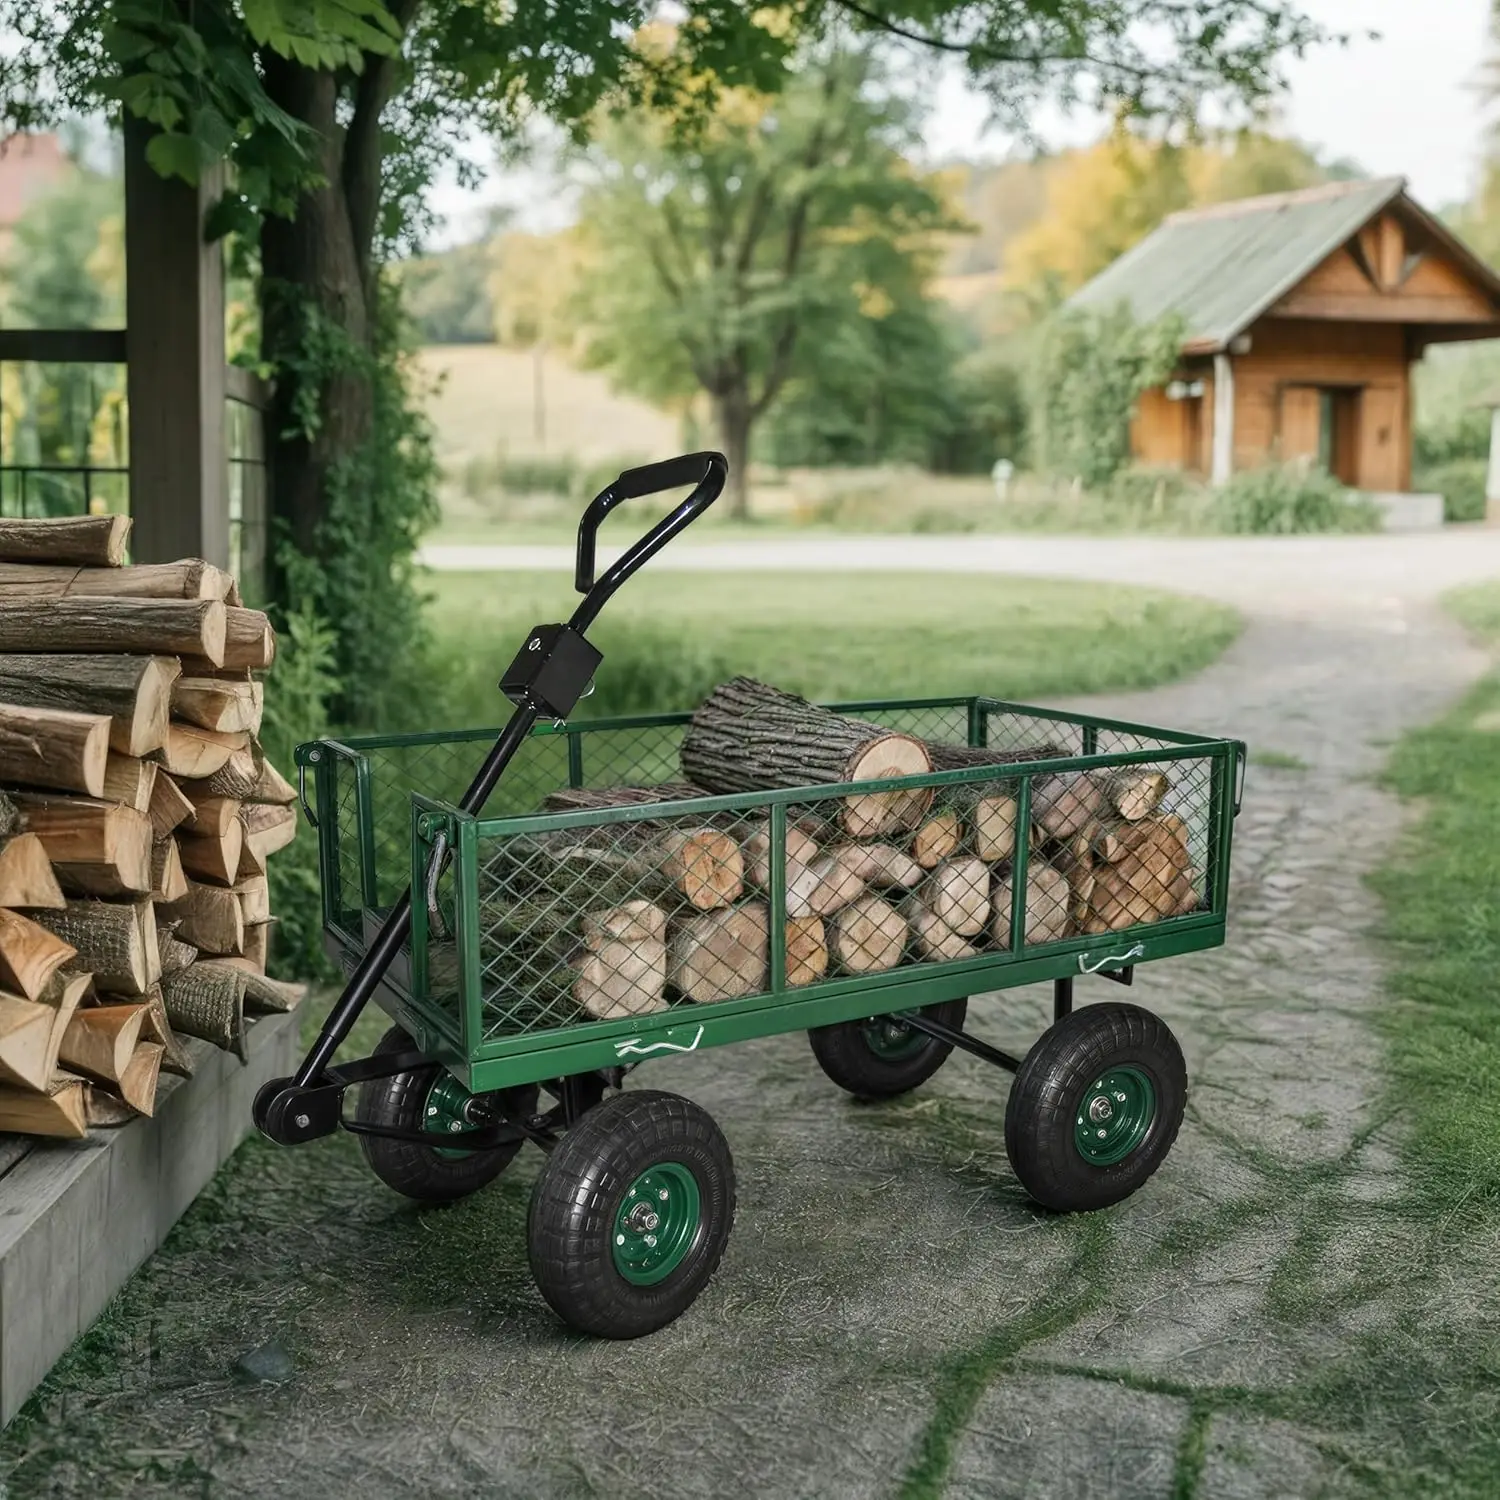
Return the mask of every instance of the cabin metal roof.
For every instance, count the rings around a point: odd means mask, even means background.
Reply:
[[[1404,216],[1411,216],[1493,296],[1500,297],[1500,279],[1431,215],[1406,196],[1403,177],[1333,183],[1295,192],[1245,199],[1174,214],[1076,293],[1068,304],[1075,307],[1106,307],[1125,302],[1139,321],[1148,322],[1176,313],[1185,319],[1184,352],[1204,353],[1220,351],[1382,211],[1399,200]]]

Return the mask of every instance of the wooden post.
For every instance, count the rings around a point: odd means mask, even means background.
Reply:
[[[223,188],[223,170],[208,171],[197,187],[160,177],[145,161],[145,148],[152,129],[128,114],[125,123],[125,224],[130,474],[133,519],[132,558],[134,562],[162,562],[197,556],[226,569],[229,564],[228,481],[225,424],[224,330],[225,300],[222,246],[204,243],[203,218]]]
[[[1500,520],[1500,401],[1491,409],[1491,423],[1486,490],[1486,519],[1492,522]]]
[[[1216,485],[1227,482],[1233,470],[1235,393],[1232,361],[1229,353],[1219,353],[1214,356],[1213,419],[1210,479]]]

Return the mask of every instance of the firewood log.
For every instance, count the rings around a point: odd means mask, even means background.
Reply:
[[[769,888],[771,868],[771,833],[768,824],[761,823],[746,832],[742,843],[746,884],[752,888],[763,891]],[[785,859],[789,883],[795,873],[807,868],[819,858],[820,846],[813,836],[795,825],[788,823],[785,836]]]
[[[797,875],[787,887],[787,913],[794,917],[827,917],[856,901],[867,892],[866,882],[840,856],[838,851],[822,856]]]
[[[1086,932],[1118,931],[1135,923],[1155,921],[1193,909],[1198,897],[1190,866],[1186,826],[1178,816],[1155,817],[1147,816],[1138,821],[1096,826],[1090,830],[1090,847],[1094,860],[1094,879],[1082,924]]]
[[[35,519],[0,518],[0,561],[12,563],[69,564],[117,568],[123,563],[132,522],[129,517],[117,515]]]
[[[1070,890],[1067,878],[1046,861],[1038,859],[1028,862],[1024,910],[1023,944],[1031,946],[1059,940],[1067,934],[1070,921]],[[1014,882],[1009,874],[996,885],[993,901],[992,937],[998,948],[1012,948],[1012,917]]]
[[[243,795],[242,800],[247,802],[272,804],[286,806],[292,805],[297,799],[296,788],[267,760],[262,756],[254,785],[249,792]]]
[[[1128,822],[1135,822],[1146,817],[1158,808],[1170,787],[1170,780],[1163,772],[1147,767],[1126,767],[1097,774],[1104,803]]]
[[[244,933],[242,956],[249,962],[255,965],[262,974],[266,971],[272,930],[274,926],[274,921],[245,928]]]
[[[55,1013],[50,1006],[21,997],[0,993],[0,1085],[44,1091],[51,1076],[55,1058],[49,1056],[49,1046]]]
[[[244,922],[248,926],[271,920],[272,915],[269,893],[269,884],[266,877],[260,876],[238,882],[233,888],[235,894],[240,900]]]
[[[194,805],[169,775],[159,775],[154,783],[148,811],[152,823],[154,838],[159,839],[167,837],[178,827],[194,815]]]
[[[16,992],[29,999],[37,999],[53,975],[76,955],[76,947],[48,927],[12,911],[0,909],[0,988]],[[51,923],[66,917],[66,911],[37,912]]]
[[[143,814],[149,813],[159,769],[157,762],[111,752],[106,762],[102,800],[121,804]]]
[[[974,856],[960,856],[943,862],[931,874],[918,892],[922,903],[929,912],[953,932],[964,937],[974,937],[984,930],[990,915],[991,870],[983,861]]]
[[[695,893],[697,899],[704,899],[738,874],[739,853],[718,836],[705,843],[685,835],[664,841],[661,856],[665,867]],[[242,807],[239,815],[244,831],[244,840],[263,861],[289,844],[296,836],[298,822],[295,808],[266,804],[249,804]]]
[[[174,721],[169,724],[166,741],[161,753],[165,770],[172,776],[182,778],[209,778],[224,767],[236,751],[243,751],[248,747],[249,737],[245,732],[224,733]]]
[[[169,1022],[174,1030],[208,1041],[222,1050],[230,1051],[245,1060],[244,998],[247,976],[237,969],[204,959],[182,973],[163,979],[161,987]]]
[[[880,896],[866,896],[839,911],[828,923],[830,953],[839,968],[849,974],[869,973],[894,968],[900,963],[908,935],[908,922],[895,907]]]
[[[118,1093],[112,1091],[117,1085],[110,1086],[86,1079],[84,1087],[86,1120],[89,1130],[115,1129],[130,1123],[140,1116]]]
[[[764,903],[754,902],[696,915],[674,925],[669,938],[668,981],[685,999],[705,1003],[737,998],[765,990],[769,950],[769,914]]]
[[[98,567],[0,562],[0,594],[10,598],[39,600],[88,597],[176,600],[225,600],[229,587],[230,575],[200,559],[161,564],[141,564],[119,567]]]
[[[0,651],[43,653],[77,653],[104,649],[122,652],[170,655],[191,651],[218,662],[224,650],[225,606],[217,601],[163,601],[85,598],[45,601],[0,599]]]
[[[51,1077],[56,1070],[63,1040],[74,1014],[85,1001],[94,995],[93,975],[64,969],[53,975],[38,998],[39,1002],[47,1006],[52,1016],[48,1046],[47,1077]]]
[[[222,834],[201,836],[194,832],[182,832],[177,839],[182,868],[189,877],[213,885],[232,887],[236,883],[243,842],[247,835],[238,819],[230,821]]]
[[[222,663],[214,663],[226,669],[242,668],[261,670],[271,668],[276,652],[276,638],[268,617],[262,611],[229,605],[226,612],[226,631]],[[212,659],[213,652],[204,652],[206,656]]]
[[[694,714],[681,745],[681,767],[689,781],[720,794],[813,784],[846,783],[915,775],[931,769],[928,751],[918,739],[826,711],[796,696],[741,676],[715,689]],[[838,813],[845,832],[855,837],[885,836],[917,825],[932,801],[931,788],[859,794],[845,799]]]
[[[247,1014],[284,1014],[292,1012],[305,999],[307,992],[306,985],[275,980],[246,967],[247,960],[239,958],[217,960],[240,969],[246,975],[245,1006]],[[661,966],[664,980],[664,955]]]
[[[151,895],[153,900],[168,904],[178,901],[187,894],[187,877],[182,865],[177,843],[172,837],[154,841],[152,848],[151,871]]]
[[[214,837],[224,834],[232,823],[236,823],[242,805],[237,799],[209,793],[204,782],[188,781],[180,784],[180,788],[193,806],[193,814],[187,821],[185,831],[193,836]]]
[[[82,1139],[87,1133],[84,1080],[71,1074],[54,1075],[43,1093],[0,1086],[0,1132],[68,1139]]]
[[[1076,834],[1099,817],[1104,807],[1104,792],[1098,780],[1089,774],[1079,772],[1045,779],[1032,785],[1032,817],[1047,836],[1054,839],[1066,839]]]
[[[979,747],[928,740],[927,745],[934,771],[973,770],[991,766],[1022,766],[1040,761],[1065,758],[1070,752],[1055,743],[1043,743],[1035,746],[1019,748]]]
[[[34,833],[16,833],[0,839],[0,907],[25,910],[64,908],[66,902],[41,840]]]
[[[107,897],[150,894],[152,829],[149,818],[125,806],[85,799],[19,794],[14,799],[26,819],[28,830],[40,839],[63,888],[72,894]]]
[[[930,870],[958,851],[963,841],[963,822],[958,812],[951,808],[942,808],[931,813],[917,828],[910,847],[911,855],[924,870]]]
[[[135,1114],[149,1118],[154,1115],[160,1073],[165,1064],[165,1048],[160,1044],[145,1039],[138,1043],[124,1072],[118,1082],[119,1092],[124,1101]]]
[[[712,794],[701,788],[680,781],[649,786],[622,785],[603,788],[571,787],[554,790],[544,797],[542,807],[547,812],[597,811],[622,806],[636,806],[698,799]]]
[[[901,913],[906,917],[917,952],[924,959],[930,962],[945,962],[977,957],[979,950],[967,937],[956,932],[927,908],[919,897],[914,896],[901,903]]]
[[[189,879],[187,894],[180,900],[162,908],[162,913],[168,920],[177,921],[176,938],[208,955],[215,956],[241,953],[244,949],[245,929],[239,900],[232,891]]]
[[[163,977],[181,972],[198,959],[198,950],[177,938],[176,933],[179,924],[173,922],[169,927],[158,923],[158,944]]]
[[[110,727],[108,716],[0,703],[0,782],[77,792],[94,797],[103,796]]]
[[[70,901],[64,911],[38,913],[38,920],[56,940],[61,938],[65,956],[56,967],[76,953],[76,968],[92,972],[95,985],[103,993],[140,997],[160,978],[161,964],[153,904],[148,900],[130,904],[96,900]]]
[[[114,655],[24,655],[0,654],[0,702],[110,717],[109,748],[126,755],[141,757],[157,750],[165,743],[172,685],[180,670],[178,663],[168,656]]]
[[[918,862],[902,850],[887,844],[849,845],[837,851],[836,859],[865,884],[878,889],[904,889],[914,887],[925,878],[926,872]]]
[[[240,682],[209,678],[184,678],[178,680],[172,690],[172,713],[174,717],[200,727],[220,732],[239,732],[258,733],[262,722],[264,703],[264,689],[261,683],[250,681]]]
[[[143,1004],[114,1004],[88,1007],[76,1011],[64,1035],[60,1052],[61,1062],[69,1069],[97,1078],[118,1082],[129,1062],[138,1040],[146,1009]]]
[[[238,880],[244,880],[263,877],[267,874],[267,861],[252,845],[248,839],[243,842],[240,861],[236,874]]]
[[[161,1069],[183,1077],[193,1077],[194,1068],[190,1053],[171,1028],[160,983],[151,987],[143,999],[144,1015],[141,1031],[142,1040],[159,1044],[163,1049],[160,1064]]]
[[[820,918],[812,916],[788,917],[786,927],[785,982],[787,987],[798,987],[814,983],[825,976],[829,967],[830,957],[825,924]]]
[[[649,1013],[666,1008],[664,993],[667,974],[667,945],[660,936],[640,936],[630,940],[608,940],[576,956],[571,964],[575,975],[572,986],[572,1000],[586,1015],[598,1019],[612,1019]]]

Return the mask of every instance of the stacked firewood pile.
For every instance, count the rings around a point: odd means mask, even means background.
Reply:
[[[0,1131],[70,1137],[153,1112],[161,1073],[191,1074],[184,1034],[244,1055],[246,1015],[292,1009],[302,990],[265,977],[270,912],[265,861],[296,834],[295,793],[258,747],[264,688],[254,675],[272,665],[275,638],[264,613],[243,607],[233,578],[202,561],[125,566],[128,519],[108,516],[38,521],[0,520]]]
[[[785,983],[798,987],[834,974],[859,976],[907,963],[952,961],[1016,947],[1013,919],[1021,914],[1020,941],[1029,947],[1080,934],[1106,933],[1192,911],[1200,892],[1184,817],[1163,810],[1172,781],[1153,767],[1032,778],[1025,890],[1018,905],[1012,876],[1020,810],[1020,779],[1003,768],[1069,754],[1054,743],[1000,751],[930,742],[838,715],[764,684],[740,677],[717,688],[696,712],[681,744],[682,781],[659,786],[561,790],[545,799],[547,812],[592,810],[808,785],[845,784],[957,770],[975,771],[974,779],[938,788],[884,790],[788,806],[784,870],[772,871],[769,820],[740,814],[602,824],[506,840],[488,864],[481,920],[488,971],[505,976],[502,1020],[520,1027],[649,1013],[675,1000],[714,1002],[764,991],[770,972],[770,892],[773,875],[783,883],[786,915]]]

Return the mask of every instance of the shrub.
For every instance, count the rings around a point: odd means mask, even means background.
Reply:
[[[1216,529],[1237,534],[1293,534],[1377,531],[1380,524],[1379,512],[1372,503],[1349,492],[1323,469],[1298,465],[1256,467],[1233,475],[1214,495],[1214,517]]]
[[[1452,459],[1421,468],[1414,474],[1413,489],[1423,493],[1440,493],[1444,499],[1444,519],[1449,522],[1465,522],[1483,520],[1486,514],[1487,461],[1482,458]]]
[[[494,469],[495,476],[501,488],[514,495],[532,495],[541,494],[571,497],[576,491],[579,475],[579,467],[576,460],[570,456],[535,455],[531,456],[502,456],[497,459]]]

